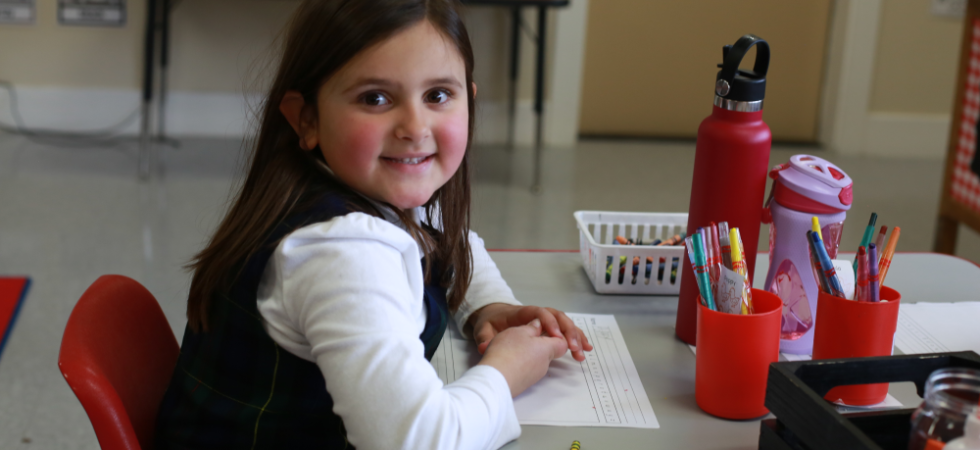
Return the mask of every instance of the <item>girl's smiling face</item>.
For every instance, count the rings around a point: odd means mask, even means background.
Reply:
[[[388,203],[402,210],[425,204],[453,175],[461,164],[468,141],[468,107],[464,61],[453,44],[427,21],[424,20],[359,53],[325,82],[318,92],[316,117],[309,126],[301,126],[300,136],[305,148],[319,146],[327,164],[340,180],[371,199]]]

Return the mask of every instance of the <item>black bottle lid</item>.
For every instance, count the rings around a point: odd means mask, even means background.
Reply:
[[[716,95],[729,100],[742,101],[762,101],[765,95],[766,78],[770,57],[770,50],[767,42],[760,37],[750,34],[745,34],[733,45],[727,45],[723,47],[723,64],[718,65],[721,69],[717,75],[715,89]],[[753,70],[742,70],[738,67],[748,50],[758,44]]]

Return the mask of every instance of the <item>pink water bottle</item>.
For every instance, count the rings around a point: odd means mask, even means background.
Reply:
[[[816,216],[820,223],[823,240],[831,259],[836,258],[846,214],[852,204],[852,179],[838,167],[818,157],[807,155],[794,155],[789,162],[775,167],[769,174],[773,182],[763,222],[769,224],[769,268],[764,287],[783,301],[780,350],[786,353],[808,355],[812,353],[814,325],[819,287],[812,271],[806,232],[812,228],[812,217]]]

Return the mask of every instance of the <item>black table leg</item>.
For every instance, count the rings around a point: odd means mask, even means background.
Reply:
[[[511,47],[509,99],[508,134],[507,143],[508,149],[513,149],[515,142],[516,116],[516,108],[518,77],[519,72],[518,70],[519,62],[522,13],[521,7],[515,5],[512,9],[512,24]]]
[[[172,2],[171,0],[160,0],[162,4],[161,6],[160,29],[160,74],[157,123],[158,121],[157,137],[160,142],[166,142],[165,121],[166,108],[168,89],[169,42],[170,36],[170,17]]]
[[[540,190],[541,172],[541,157],[542,149],[544,78],[546,42],[546,38],[547,7],[543,6],[539,6],[538,15],[537,44],[537,53],[534,110],[536,115],[535,146],[534,151],[534,172],[532,190],[536,191]]]
[[[138,162],[138,174],[141,179],[147,179],[150,174],[150,154],[151,150],[150,133],[150,110],[153,97],[153,79],[157,5],[157,0],[147,0],[147,17],[144,47],[144,67],[143,88],[141,110],[141,125]]]

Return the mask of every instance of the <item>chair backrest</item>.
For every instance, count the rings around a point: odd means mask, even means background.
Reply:
[[[179,346],[161,308],[151,293],[139,283],[127,277],[116,275],[105,275],[96,280],[81,297],[69,318],[62,341],[58,364],[66,380],[84,407],[93,425],[102,449],[151,449],[157,411],[170,380],[179,354]]]

